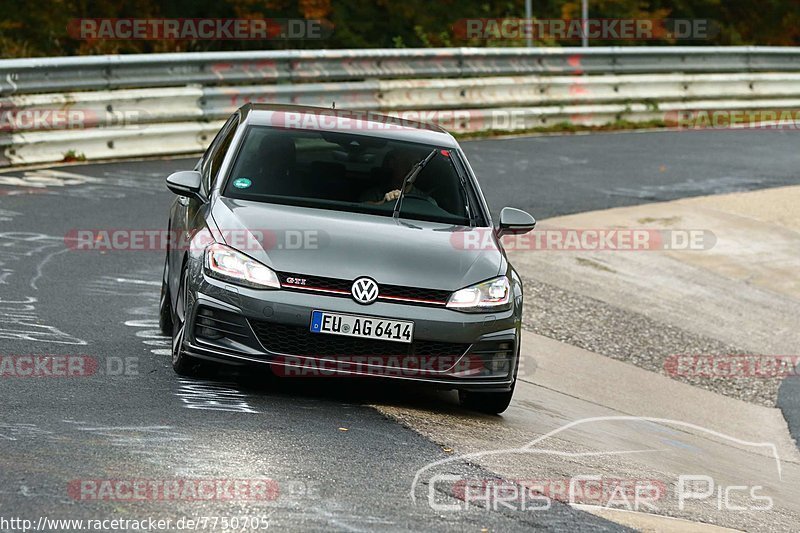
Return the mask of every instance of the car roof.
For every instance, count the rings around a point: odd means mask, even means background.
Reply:
[[[238,110],[243,116],[242,122],[247,124],[295,129],[348,133],[455,148],[459,147],[456,140],[446,131],[439,126],[380,114],[370,111],[336,109],[308,106],[276,104],[261,104],[247,103]]]

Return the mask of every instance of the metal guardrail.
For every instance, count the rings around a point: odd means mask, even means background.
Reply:
[[[0,96],[45,92],[187,85],[231,85],[235,84],[413,78],[438,78],[535,74],[546,75],[586,73],[604,74],[686,72],[778,72],[797,71],[800,64],[800,48],[786,47],[615,47],[569,48],[473,48],[340,50],[237,52],[148,54],[0,60]]]
[[[0,60],[0,111],[4,118],[56,111],[65,114],[80,112],[80,122],[77,128],[66,119],[29,127],[10,120],[0,121],[0,166],[61,160],[68,151],[96,158],[199,152],[227,114],[248,101],[304,104],[349,109],[372,110],[415,118],[414,113],[435,110],[447,117],[444,126],[458,131],[515,130],[547,126],[558,123],[602,125],[619,120],[651,121],[683,109],[765,109],[797,104],[800,93],[800,48],[758,47],[608,47],[604,48],[480,48],[242,52],[234,53],[199,53]],[[500,114],[517,117],[513,123],[494,120]]]

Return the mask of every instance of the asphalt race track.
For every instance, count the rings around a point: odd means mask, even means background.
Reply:
[[[233,516],[266,517],[272,527],[314,530],[522,530],[537,526],[566,531],[585,528],[615,530],[622,527],[559,503],[546,512],[524,514],[473,510],[453,515],[410,501],[408,491],[416,469],[447,456],[449,451],[378,413],[368,403],[412,404],[434,410],[451,397],[416,387],[372,385],[341,380],[278,381],[257,372],[231,370],[211,380],[179,380],[169,365],[169,341],[157,332],[157,307],[163,255],[160,251],[78,251],[70,248],[69,232],[82,229],[163,229],[172,196],[162,182],[169,172],[191,168],[194,158],[54,167],[50,169],[0,173],[0,336],[3,355],[49,354],[79,357],[94,370],[90,376],[1,379],[0,509],[4,514],[32,518],[157,518],[168,519]],[[463,143],[494,213],[506,205],[527,209],[541,217],[679,198],[800,183],[796,157],[797,139],[792,132],[660,132],[498,139]],[[79,492],[85,480],[172,480],[189,478],[232,480],[268,479],[277,492],[267,501],[186,500],[96,501]],[[477,467],[458,463],[450,473],[465,473]]]
[[[474,141],[462,143],[471,164],[478,175],[484,192],[494,213],[506,205],[529,210],[537,219],[609,208],[673,200],[686,197],[728,193],[797,184],[800,179],[796,157],[798,139],[794,131],[757,131],[732,131],[634,132],[565,136],[545,136]]]

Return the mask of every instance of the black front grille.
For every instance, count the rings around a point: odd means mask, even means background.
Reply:
[[[282,287],[289,290],[300,290],[312,292],[317,291],[323,293],[329,290],[328,294],[337,294],[344,297],[350,297],[350,291],[354,280],[348,280],[281,272],[277,272]],[[396,299],[402,299],[412,304],[435,305],[445,305],[452,291],[444,290],[379,284],[379,295],[378,300],[389,301]]]
[[[389,297],[409,299],[419,299],[442,304],[446,304],[450,295],[450,291],[443,290],[385,285],[380,286],[380,297]]]
[[[409,344],[387,341],[349,337],[336,335],[311,333],[306,327],[291,326],[263,321],[250,320],[251,324],[259,340],[268,351],[288,355],[313,357],[364,356],[396,357],[405,356],[432,357],[450,357],[457,358],[466,352],[470,345],[465,344],[417,340]]]
[[[242,316],[231,312],[214,309],[204,306],[199,309],[197,315],[195,323],[195,337],[211,340],[218,340],[224,338],[240,341],[250,337],[247,331],[247,324]]]
[[[488,341],[476,343],[472,348],[470,355],[483,361],[484,371],[475,377],[501,377],[509,375],[510,371],[515,363],[516,358],[515,343],[511,340],[505,340],[501,341]]]

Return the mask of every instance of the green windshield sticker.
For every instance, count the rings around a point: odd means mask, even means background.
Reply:
[[[244,189],[248,188],[252,185],[252,181],[248,178],[242,177],[243,178],[238,178],[233,181],[233,186],[240,189]]]

